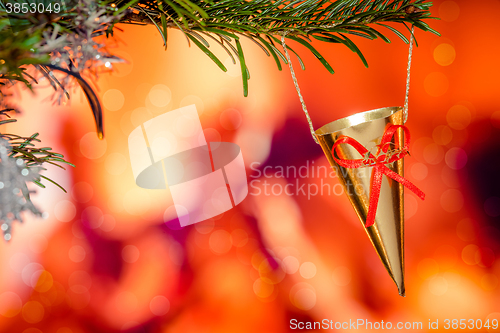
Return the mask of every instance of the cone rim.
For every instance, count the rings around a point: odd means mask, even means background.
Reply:
[[[342,130],[347,128],[378,119],[388,117],[396,113],[402,109],[402,107],[397,106],[393,107],[387,107],[376,109],[371,110],[358,113],[331,122],[323,126],[315,131],[315,134],[318,136],[328,135]]]

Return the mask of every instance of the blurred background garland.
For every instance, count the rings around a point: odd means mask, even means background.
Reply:
[[[370,39],[380,38],[389,43],[386,32],[393,32],[407,44],[409,39],[402,33],[411,34],[411,27],[438,34],[425,22],[432,18],[429,10],[433,3],[422,0],[339,0],[335,1],[317,0],[257,0],[253,1],[231,0],[215,1],[161,0],[102,1],[88,0],[55,1],[43,0],[0,0],[0,226],[7,241],[11,238],[10,229],[13,221],[21,221],[21,212],[27,210],[37,214],[41,214],[31,202],[27,183],[32,182],[43,188],[42,180],[58,184],[39,173],[49,164],[58,166],[73,165],[49,148],[37,148],[38,134],[27,137],[5,133],[3,125],[17,120],[11,117],[19,112],[10,90],[17,83],[33,90],[41,77],[45,78],[54,90],[53,99],[56,104],[70,98],[70,91],[79,85],[83,90],[93,113],[99,138],[103,136],[103,126],[101,105],[89,82],[95,82],[100,73],[112,70],[113,63],[121,61],[106,50],[106,38],[112,37],[118,23],[156,26],[166,50],[168,43],[168,29],[174,28],[183,32],[189,45],[194,45],[206,54],[222,71],[228,71],[221,61],[209,48],[215,44],[226,52],[235,64],[239,62],[242,75],[243,94],[247,97],[250,72],[246,65],[244,53],[240,40],[247,39],[258,45],[266,55],[273,58],[279,71],[287,63],[279,38],[286,32],[286,39],[302,45],[317,58],[330,73],[335,73],[327,60],[312,46],[312,40],[345,45],[359,56],[364,65],[369,66],[362,53],[349,36],[358,36]],[[33,13],[12,10],[15,3],[24,4],[29,9],[32,4],[44,4],[39,8],[52,9]],[[303,61],[295,50],[288,46],[288,50],[295,54],[302,68],[305,69]],[[55,2],[63,5],[56,14],[53,7]]]

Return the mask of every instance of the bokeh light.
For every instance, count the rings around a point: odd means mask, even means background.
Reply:
[[[290,291],[290,299],[293,305],[302,310],[309,310],[315,306],[317,298],[315,289],[309,284],[303,282],[299,282],[292,287]]]
[[[0,295],[0,314],[5,317],[10,318],[16,316],[21,310],[22,306],[22,302],[20,298],[16,293],[12,292],[5,292]]]
[[[170,89],[166,86],[161,84],[159,84],[152,87],[149,92],[148,97],[152,104],[157,107],[163,107],[169,104],[171,99],[172,94]]]
[[[462,209],[462,208],[464,204],[464,199],[463,195],[459,190],[453,189],[447,189],[441,196],[441,200],[440,198],[441,205],[445,211],[453,213],[453,212],[457,212]]]
[[[434,59],[439,65],[443,66],[447,66],[451,65],[454,61],[456,56],[456,53],[454,48],[452,45],[445,43],[439,45],[435,48],[433,53]]]
[[[100,140],[94,132],[89,132],[82,137],[80,141],[80,151],[82,155],[89,159],[98,159],[104,155],[107,149],[107,144],[106,139]]]
[[[111,111],[117,111],[121,109],[124,105],[125,101],[125,98],[123,94],[120,90],[116,89],[109,89],[103,94],[103,98],[102,102],[105,108]]]
[[[303,278],[308,279],[309,279],[313,278],[316,274],[317,269],[313,262],[305,262],[301,264],[300,269],[300,274]]]
[[[132,263],[136,262],[139,258],[140,256],[140,252],[138,248],[136,246],[132,245],[126,245],[122,250],[122,257],[124,261],[128,263]]]
[[[82,246],[76,245],[71,247],[68,253],[70,260],[76,263],[78,263],[84,260],[86,256],[86,252],[84,248]]]
[[[168,312],[170,308],[170,303],[168,299],[166,297],[162,296],[155,296],[151,301],[149,306],[152,313],[157,316],[163,316],[168,313]]]
[[[57,219],[62,222],[68,222],[72,220],[75,216],[76,214],[76,210],[75,206],[71,201],[65,200],[61,200],[55,205],[54,210],[54,214]]]
[[[414,178],[418,180],[422,180],[426,178],[428,174],[428,168],[425,164],[421,163],[416,163],[411,166],[411,174],[413,177]]]
[[[450,127],[457,130],[462,130],[466,128],[470,124],[471,120],[471,112],[466,106],[462,105],[455,105],[450,108],[446,116],[447,121]]]
[[[449,127],[444,125],[440,125],[434,128],[432,136],[435,143],[442,145],[446,145],[450,143],[452,141],[453,137],[453,133]]]
[[[43,318],[45,313],[44,307],[38,302],[34,301],[30,301],[26,303],[25,303],[22,309],[22,316],[24,320],[28,323],[33,324],[40,322]]]
[[[439,17],[443,20],[448,22],[452,22],[458,19],[458,18],[460,14],[460,8],[457,2],[456,1],[452,1],[446,0],[448,1],[443,1],[439,6]]]

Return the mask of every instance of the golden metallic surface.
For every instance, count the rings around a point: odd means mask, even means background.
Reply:
[[[374,225],[367,228],[364,227],[369,207],[372,167],[352,169],[339,166],[333,158],[331,149],[336,140],[341,136],[349,136],[356,140],[369,150],[379,144],[386,129],[391,125],[402,125],[403,117],[402,107],[390,107],[363,112],[332,122],[318,129],[315,133],[326,156],[339,177],[350,200],[373,245],[389,274],[396,284],[401,296],[405,296],[404,275],[404,214],[403,185],[383,175],[380,195]],[[336,149],[341,159],[358,159],[363,158],[351,145],[342,144]],[[393,163],[385,165],[403,177],[403,158]],[[403,146],[403,131],[399,129],[393,140],[401,147]]]

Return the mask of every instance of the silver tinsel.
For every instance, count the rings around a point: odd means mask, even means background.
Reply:
[[[42,216],[40,212],[33,204],[29,198],[29,194],[27,186],[27,182],[36,178],[40,170],[36,167],[27,167],[22,159],[17,159],[9,157],[10,147],[9,142],[0,137],[0,228],[3,232],[3,236],[6,241],[11,240],[11,228],[14,221],[22,222],[22,212],[29,211],[38,216]]]
[[[101,7],[93,0],[78,0],[73,12],[75,16],[71,19],[76,28],[71,33],[61,33],[61,26],[53,24],[53,29],[44,31],[42,40],[36,51],[42,54],[51,53],[51,65],[67,69],[78,73],[95,82],[100,71],[112,71],[112,63],[123,62],[123,60],[110,54],[107,50],[109,39],[105,44],[98,41],[97,37],[105,35],[107,28],[122,17],[124,13],[116,15],[108,9]],[[40,70],[41,74],[47,79],[56,90],[55,98],[60,104],[65,96],[69,98],[68,91],[75,87],[73,77],[66,75],[56,77],[52,71]]]

